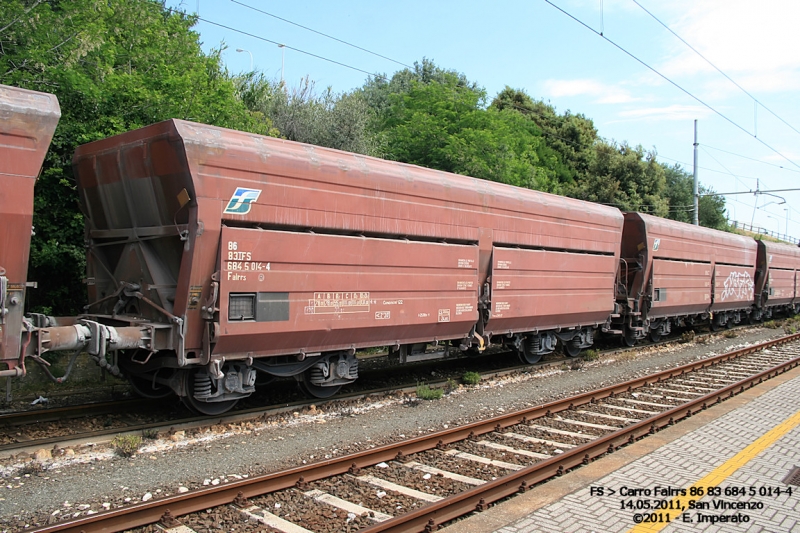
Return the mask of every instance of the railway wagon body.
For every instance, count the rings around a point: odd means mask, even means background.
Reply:
[[[757,275],[755,292],[756,296],[755,304],[758,317],[771,317],[774,310],[784,310],[797,313],[800,309],[800,276],[798,272],[800,268],[800,247],[791,245],[760,240],[758,244]]]
[[[614,288],[623,218],[616,209],[529,190],[373,158],[178,120],[171,120],[79,147],[73,162],[87,219],[89,302],[87,317],[99,323],[141,329],[139,346],[120,353],[120,365],[143,386],[164,384],[198,405],[227,402],[251,393],[255,368],[276,375],[296,375],[313,394],[324,396],[357,376],[355,349],[387,345],[404,360],[429,357],[431,342],[462,350],[485,347],[490,341],[515,345],[524,359],[534,360],[561,341],[573,352],[591,344],[594,329],[606,323],[614,308]]]
[[[626,213],[622,244],[621,293],[620,303],[626,308],[626,340],[633,341],[649,333],[654,340],[670,332],[672,324],[678,319],[690,322],[711,318],[714,330],[729,323],[737,323],[752,312],[756,272],[757,243],[751,238],[639,213]]]
[[[24,308],[33,214],[34,187],[44,159],[60,117],[60,110],[57,98],[53,95],[12,87],[0,85],[0,364],[0,376],[21,376],[25,374],[23,346],[23,336],[30,340],[29,324],[24,319]]]

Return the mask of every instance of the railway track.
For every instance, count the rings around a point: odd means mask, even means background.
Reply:
[[[252,399],[241,407],[220,417],[211,417],[190,413],[176,401],[172,403],[142,398],[22,411],[0,415],[0,454],[8,458],[24,451],[30,453],[35,450],[79,446],[83,443],[102,444],[121,434],[135,434],[152,435],[176,428],[195,430],[214,424],[241,423],[319,405],[319,400],[303,398],[292,382],[277,382],[268,397]],[[388,369],[374,369],[365,372],[360,382],[331,399],[345,401],[394,392],[413,393],[418,382],[423,381],[434,387],[446,387],[449,380],[458,379],[463,369],[458,366],[459,359],[422,362],[402,367],[404,379],[400,378],[389,369],[392,385],[382,386],[386,379],[381,377]],[[581,365],[584,358],[556,357],[531,365],[507,365],[518,358],[511,352],[499,352],[487,357],[460,358],[461,362],[478,371],[484,379],[498,377],[519,372],[537,371],[566,365]],[[676,343],[679,338],[668,338],[657,342],[628,347],[605,348],[599,351],[599,355],[606,356]],[[715,333],[701,333],[693,340],[704,342]],[[419,379],[432,373],[439,377],[433,380]],[[737,326],[733,331],[741,329],[745,330],[753,326]]]
[[[191,414],[186,411],[165,408],[163,402],[145,399],[135,399],[115,402],[108,402],[0,415],[0,427],[6,430],[0,437],[0,451],[10,456],[19,451],[61,445],[66,441],[72,442],[91,441],[96,443],[104,438],[109,440],[114,436],[124,433],[136,433],[152,431],[164,431],[170,428],[194,429],[214,424],[238,423],[303,409],[327,400],[305,399],[286,402],[273,402],[263,405],[242,408],[218,417]],[[340,393],[330,400],[344,401],[396,392],[413,393],[419,380],[412,373],[409,378],[396,385],[377,387],[359,387],[352,392]],[[568,362],[576,362],[574,358],[561,358],[530,365],[507,366],[502,369],[480,370],[482,378],[497,377],[521,371],[533,371],[560,366]],[[458,374],[439,373],[446,376],[426,382],[433,387],[443,387]],[[103,418],[99,428],[92,428],[90,423],[80,421],[86,419],[95,419],[95,426],[99,417]],[[441,368],[441,361],[438,366],[427,363],[418,366]],[[40,437],[29,436],[28,429],[33,429]],[[416,370],[407,366],[403,370]],[[290,382],[286,388],[294,388]]]
[[[158,523],[168,529],[212,524],[220,527],[257,522],[285,532],[352,530],[365,527],[371,532],[424,531],[488,506],[663,428],[800,364],[800,333],[558,401],[366,451],[278,472],[70,520],[35,530],[40,533],[62,531],[118,531]]]
[[[281,401],[283,397],[297,398],[294,383],[278,383],[279,387],[263,402],[251,401],[252,407],[245,406],[220,417],[211,417],[190,413],[178,404],[143,398],[23,411],[0,415],[0,452],[7,456],[12,456],[24,450],[58,447],[84,442],[103,443],[120,434],[156,433],[178,427],[188,430],[214,424],[238,423],[262,417],[269,417],[319,404],[320,400],[308,399]],[[383,387],[385,369],[365,372],[360,383],[335,396],[331,400],[345,401],[394,392],[413,393],[421,375],[429,376],[432,371],[439,377],[424,381],[432,387],[445,387],[449,380],[458,379],[461,371],[452,369],[456,360],[417,363],[401,367],[406,379],[397,380],[397,375],[390,374],[394,384]],[[497,365],[501,355],[510,355],[504,360],[513,362],[517,356],[504,353],[495,354],[487,358],[461,358],[485,378],[502,376],[518,372],[534,371],[582,363],[582,358],[558,357],[531,365],[504,365],[499,369]],[[674,343],[679,339],[672,338],[634,347],[608,348],[598,351],[601,356],[631,352],[644,348]],[[701,337],[714,335],[710,333],[697,335]]]

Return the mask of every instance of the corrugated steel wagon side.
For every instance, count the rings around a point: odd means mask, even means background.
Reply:
[[[780,310],[792,312],[800,312],[800,277],[798,273],[800,269],[800,247],[787,244],[770,242],[761,240],[758,244],[758,252],[756,290],[756,302],[757,312],[765,318],[770,318],[774,310]]]
[[[629,342],[649,334],[654,340],[670,332],[672,324],[678,319],[691,323],[711,318],[713,328],[739,322],[750,315],[754,303],[757,245],[751,238],[638,213],[626,213],[622,245],[622,287],[621,304],[627,308],[626,338]]]
[[[31,341],[30,325],[24,318],[24,306],[32,229],[34,186],[60,117],[60,109],[57,99],[54,95],[0,85],[0,364],[0,376],[21,376],[25,374],[24,357],[24,344]]]
[[[490,341],[516,346],[524,360],[533,361],[562,341],[572,354],[591,344],[595,330],[606,325],[615,305],[614,291],[623,216],[615,209],[538,192],[349,153],[177,120],[172,120],[80,147],[74,159],[81,199],[88,217],[90,318],[99,323],[149,331],[138,349],[121,352],[118,364],[142,386],[164,384],[202,410],[222,407],[251,392],[255,368],[276,375],[296,375],[312,394],[324,396],[357,377],[356,349],[386,345],[404,361],[444,354],[449,350],[483,349]]]

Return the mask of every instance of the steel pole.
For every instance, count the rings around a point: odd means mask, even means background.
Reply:
[[[699,225],[699,204],[698,181],[698,146],[697,119],[694,122],[694,145],[693,192],[693,225]]]

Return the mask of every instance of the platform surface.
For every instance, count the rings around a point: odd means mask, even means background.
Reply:
[[[783,483],[792,469],[800,466],[800,371],[798,367],[669,428],[514,498],[448,527],[447,532],[481,533],[495,531],[502,533],[567,532],[625,533],[664,532],[800,532],[800,486]]]

